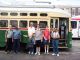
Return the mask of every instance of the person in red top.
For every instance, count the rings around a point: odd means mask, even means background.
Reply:
[[[49,54],[49,48],[50,36],[50,32],[48,26],[46,26],[45,30],[43,32],[43,37],[44,39],[43,40],[44,44],[45,54]]]

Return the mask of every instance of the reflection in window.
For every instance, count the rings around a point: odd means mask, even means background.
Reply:
[[[26,28],[27,26],[27,21],[20,21],[19,24],[20,27]]]
[[[73,28],[77,28],[77,22],[75,21],[71,21],[71,27]]]
[[[27,16],[27,13],[20,13],[20,16]]]
[[[9,14],[6,12],[1,12],[1,14],[0,12],[1,16],[7,16]]]
[[[47,21],[40,21],[39,24],[40,28],[46,28],[47,24]]]
[[[32,22],[34,27],[36,28],[37,26],[37,21],[30,21],[29,23],[29,27],[31,22]]]
[[[0,20],[0,27],[8,27],[8,21],[6,20]]]
[[[18,21],[14,20],[11,20],[10,23],[11,26],[12,24],[12,27],[18,27]]]
[[[10,13],[11,16],[17,16],[19,14],[17,13]]]

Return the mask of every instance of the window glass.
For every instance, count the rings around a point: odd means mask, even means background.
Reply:
[[[8,27],[8,21],[6,20],[0,20],[0,27]]]
[[[19,26],[25,28],[27,27],[27,21],[20,20],[22,21],[19,22]]]
[[[37,13],[30,13],[30,16],[37,16]]]
[[[37,25],[37,21],[30,21],[29,24],[30,27],[30,23],[33,22],[33,25],[36,29]]]
[[[77,22],[75,21],[71,21],[71,27],[73,28],[77,28]]]
[[[58,28],[58,19],[56,19],[55,22],[55,28]]]
[[[41,13],[40,16],[47,16],[47,13]]]
[[[27,16],[27,13],[20,13],[20,16]]]
[[[47,21],[40,21],[39,24],[40,28],[46,28],[47,24]]]
[[[16,27],[14,26],[18,27],[18,21],[14,20],[10,20],[10,25],[12,25],[12,27]]]
[[[7,16],[9,14],[6,12],[1,12],[1,14],[0,12],[1,16]]]
[[[17,16],[19,14],[17,13],[10,13],[11,16]]]

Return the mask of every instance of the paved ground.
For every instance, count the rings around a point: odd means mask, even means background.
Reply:
[[[6,52],[2,51],[0,51],[0,60],[80,60],[80,41],[78,40],[79,41],[76,40],[72,42],[73,44],[73,46],[71,50],[70,51],[66,51],[62,52],[64,51],[60,52],[60,56],[59,57],[55,56],[52,56],[51,53],[49,55],[41,54],[40,56],[34,55],[29,55],[25,53],[21,53],[15,54],[14,53],[10,54],[6,54]]]

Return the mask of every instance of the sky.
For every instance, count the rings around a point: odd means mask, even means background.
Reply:
[[[19,6],[24,5],[35,4],[35,2],[33,1],[47,1],[48,3],[48,1],[52,3],[54,5],[73,5],[80,6],[80,0],[4,0],[0,0],[0,6],[17,6],[18,5]]]

